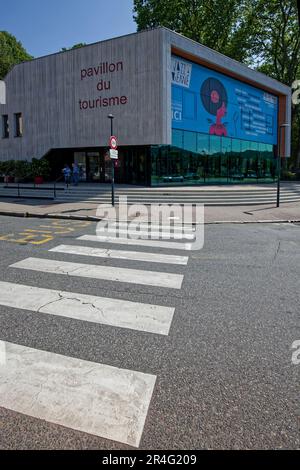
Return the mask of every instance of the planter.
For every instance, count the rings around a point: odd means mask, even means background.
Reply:
[[[34,179],[34,183],[37,184],[43,184],[44,180],[42,176],[36,176]]]
[[[13,183],[14,181],[14,177],[12,176],[4,176],[4,183]]]

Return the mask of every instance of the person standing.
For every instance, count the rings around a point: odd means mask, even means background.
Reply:
[[[71,174],[71,170],[68,164],[65,164],[63,170],[62,170],[64,177],[65,184],[68,186],[70,184]]]
[[[76,187],[78,185],[79,179],[80,170],[77,164],[78,163],[73,163],[72,166],[73,183]]]

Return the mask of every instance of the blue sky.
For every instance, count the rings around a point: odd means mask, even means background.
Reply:
[[[0,0],[0,30],[8,31],[19,39],[27,51],[36,57],[60,51],[62,47],[68,47],[81,42],[90,43],[134,32],[136,31],[136,25],[132,18],[133,0],[12,0]]]

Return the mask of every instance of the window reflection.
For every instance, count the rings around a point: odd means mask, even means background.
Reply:
[[[172,146],[152,146],[152,174],[151,179],[152,185],[166,184],[175,185],[188,185],[210,183],[246,183],[269,182],[274,181],[276,173],[275,168],[274,149],[272,145],[229,138],[181,130],[172,130]]]

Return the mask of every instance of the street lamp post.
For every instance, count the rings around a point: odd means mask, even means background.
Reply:
[[[280,188],[281,170],[281,161],[282,155],[281,157],[282,149],[282,129],[285,128],[289,127],[289,124],[285,123],[283,124],[281,124],[279,130],[279,149],[277,157],[277,202],[276,207],[279,207],[280,205]]]
[[[112,205],[114,208],[115,202],[114,185],[114,163],[113,159],[111,159],[111,163],[112,179],[112,190],[111,197]],[[111,127],[110,133],[111,138],[113,135],[113,122],[114,116],[111,114],[109,114],[108,117],[110,120],[110,129]]]

